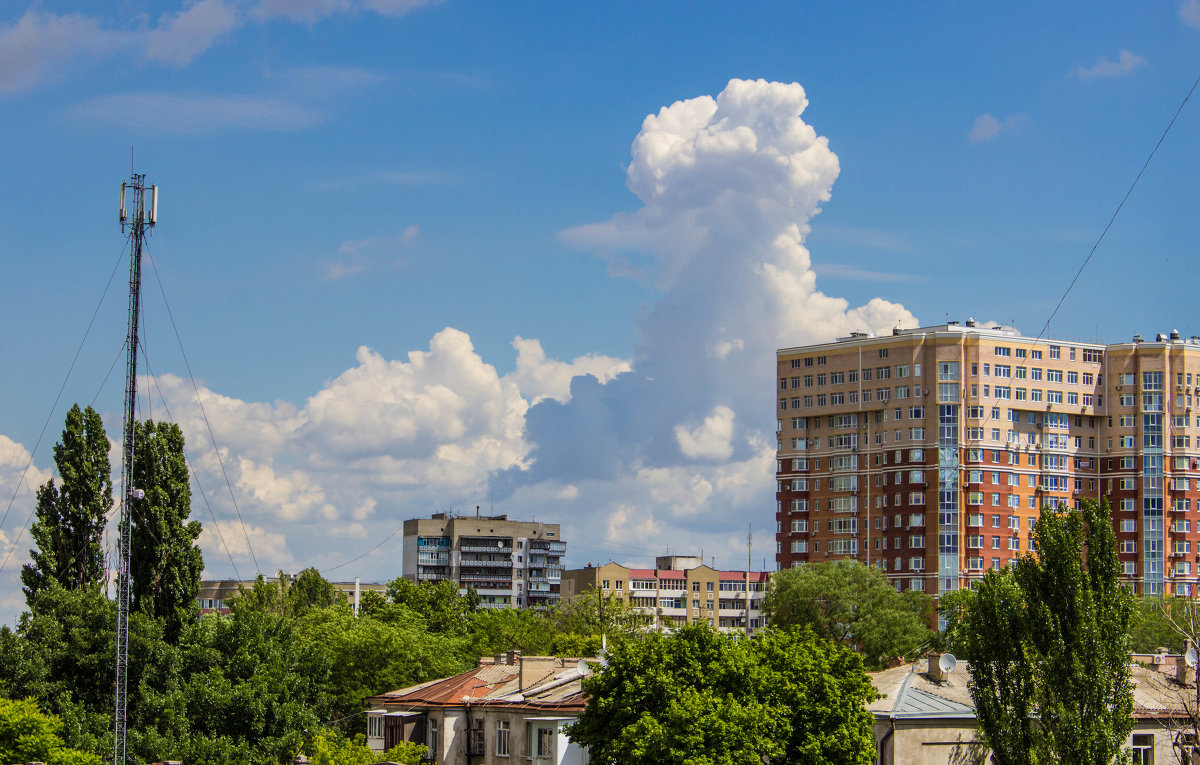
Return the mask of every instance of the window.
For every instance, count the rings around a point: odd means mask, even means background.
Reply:
[[[497,721],[496,728],[496,739],[495,754],[498,756],[509,756],[509,734],[510,730],[508,721]]]
[[[469,756],[483,756],[485,753],[484,728],[484,720],[481,718],[477,718],[471,721],[471,725],[468,731],[468,737],[467,748]]]
[[[1133,765],[1153,765],[1154,761],[1154,734],[1137,734],[1132,736],[1132,761]]]
[[[382,715],[368,715],[368,738],[382,738],[384,734],[383,730],[384,726],[384,719]]]
[[[538,727],[536,730],[536,749],[533,756],[544,757],[552,757],[554,752],[554,729],[546,727]]]
[[[427,757],[435,762],[438,758],[439,747],[438,744],[438,720],[429,716],[428,721],[426,743],[428,751]]]

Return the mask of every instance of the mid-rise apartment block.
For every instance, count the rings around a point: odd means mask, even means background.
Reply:
[[[982,327],[972,321],[895,331],[878,337],[858,332],[830,343],[778,350],[775,405],[777,416],[777,566],[784,567],[848,557],[881,567],[900,589],[920,589],[932,595],[960,588],[1030,549],[1030,533],[1043,504],[1075,506],[1085,497],[1109,500],[1125,579],[1143,594],[1198,595],[1196,563],[1200,542],[1200,409],[1200,337],[1183,338],[1177,333],[1110,345],[1030,338],[1009,327]]]
[[[245,591],[253,590],[257,580],[244,580],[226,579],[224,580],[202,580],[197,596],[197,603],[201,614],[211,614],[229,615],[231,611],[231,601]],[[386,594],[388,584],[379,582],[366,582],[357,579],[350,581],[330,581],[333,588],[344,596],[348,604],[357,612],[362,595],[368,592],[374,592],[382,596]],[[280,576],[263,577],[265,584],[280,587]],[[297,576],[284,574],[283,589]]]
[[[559,600],[563,557],[566,552],[566,542],[561,538],[559,524],[510,520],[506,515],[488,516],[458,516],[438,512],[429,518],[406,520],[403,526],[403,576],[411,582],[449,580],[457,583],[463,593],[472,586],[479,596],[483,607],[494,608],[555,605]]]
[[[758,571],[723,571],[704,565],[698,556],[658,556],[655,569],[631,568],[615,563],[570,570],[563,574],[563,596],[567,598],[585,596],[595,592],[605,595],[615,594],[632,605],[635,610],[652,617],[650,625],[658,628],[679,626],[689,623],[705,622],[715,628],[727,631],[754,631],[765,626],[761,605],[767,589],[769,573]]]

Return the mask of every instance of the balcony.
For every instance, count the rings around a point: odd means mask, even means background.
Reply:
[[[463,567],[476,567],[499,568],[511,568],[513,564],[511,560],[486,560],[464,559],[459,563]]]
[[[499,546],[495,544],[487,545],[476,544],[464,544],[459,547],[462,552],[481,553],[490,553],[510,555],[514,552],[510,542],[508,546]]]
[[[459,577],[460,581],[467,582],[474,582],[481,581],[501,583],[508,587],[511,587],[511,579],[498,578],[495,574],[473,573],[461,573]]]

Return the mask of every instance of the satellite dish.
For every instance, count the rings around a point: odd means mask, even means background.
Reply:
[[[1198,662],[1198,651],[1194,648],[1189,648],[1186,653],[1184,658],[1187,666],[1193,669],[1197,668]]]
[[[498,548],[502,548],[504,547],[504,543],[501,539],[497,541],[497,546]]]
[[[586,659],[581,659],[578,663],[576,669],[580,674],[585,676],[591,674],[591,669],[589,663]]]
[[[945,653],[940,656],[938,663],[940,670],[945,674],[952,674],[955,670],[957,665],[957,661],[953,654]]]

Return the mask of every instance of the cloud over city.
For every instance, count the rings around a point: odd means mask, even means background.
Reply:
[[[484,360],[467,333],[449,326],[432,336],[427,347],[394,359],[366,346],[356,350],[354,363],[300,403],[245,401],[199,386],[200,410],[190,381],[167,373],[142,382],[156,401],[161,396],[189,439],[190,457],[218,523],[202,539],[210,572],[227,576],[231,557],[243,576],[252,572],[250,543],[262,570],[309,565],[335,567],[387,536],[402,520],[442,509],[484,508],[563,524],[574,564],[609,558],[644,564],[666,549],[702,552],[731,566],[745,562],[746,523],[756,527],[755,566],[772,555],[774,435],[772,384],[777,347],[831,340],[852,331],[883,332],[917,322],[903,306],[878,297],[858,306],[820,291],[805,240],[841,169],[828,141],[801,118],[809,102],[800,84],[734,79],[718,94],[677,101],[646,117],[633,143],[625,181],[640,207],[561,232],[561,240],[604,258],[617,246],[642,257],[645,277],[659,290],[635,317],[638,337],[630,359],[589,353],[566,361],[551,357],[537,338],[516,336],[511,358]],[[400,571],[396,544],[337,573],[390,578]],[[12,492],[14,477],[7,465],[18,461],[25,448],[0,436],[0,490]],[[362,240],[348,240],[347,253],[371,250]],[[197,496],[193,516],[213,526]],[[221,451],[207,442],[210,423]],[[243,522],[230,501],[226,475]]]

